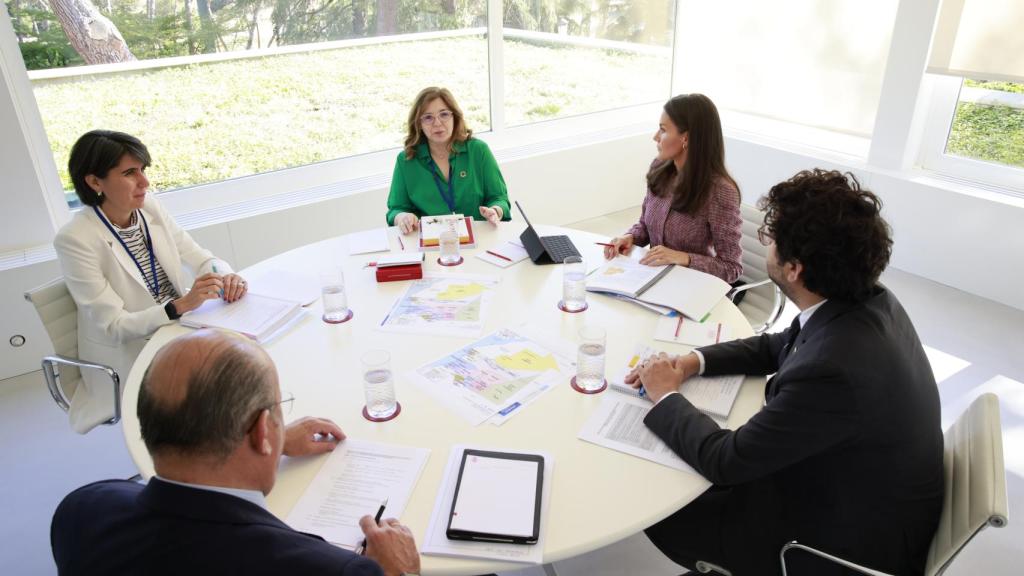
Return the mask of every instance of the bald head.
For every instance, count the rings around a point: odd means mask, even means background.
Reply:
[[[157,353],[146,372],[139,392],[138,413],[142,437],[149,451],[155,458],[166,452],[173,452],[177,455],[221,459],[226,458],[242,440],[259,411],[272,406],[277,400],[277,381],[274,366],[264,351],[255,343],[239,335],[213,330],[199,330],[172,340]]]

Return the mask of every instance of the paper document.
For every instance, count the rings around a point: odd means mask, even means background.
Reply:
[[[602,265],[587,278],[587,291],[606,292],[636,298],[661,278],[671,266],[666,265],[650,266],[639,263],[639,257],[643,252],[635,249],[629,256],[617,255],[613,259],[605,261]]]
[[[363,231],[351,233],[347,234],[350,255],[363,254],[377,252],[381,252],[389,250],[389,242],[386,228],[382,227]]]
[[[544,459],[544,479],[542,491],[540,532],[537,544],[529,545],[453,540],[449,540],[446,535],[449,513],[452,506],[458,472],[464,450],[470,448],[483,450],[500,451],[484,447],[456,445],[451,448],[448,462],[435,503],[421,550],[424,555],[432,555],[479,558],[539,564],[543,561],[543,546],[547,531],[547,524],[552,482],[553,464],[553,457],[546,452],[524,451],[514,451],[518,453],[541,455]]]
[[[499,282],[499,277],[482,275],[426,274],[424,278],[414,281],[403,296],[399,298],[380,324],[379,329],[384,331],[464,337],[478,337],[483,330],[486,314],[490,308],[493,294]]]
[[[360,517],[376,513],[381,502],[387,499],[385,517],[401,517],[430,453],[430,449],[385,444],[349,438],[336,447],[287,517],[286,522],[296,530],[316,534],[337,545],[353,549],[362,541],[363,535],[358,523]]]
[[[317,300],[320,296],[320,287],[318,279],[311,275],[280,269],[272,269],[248,278],[250,294],[257,294],[283,300],[291,300],[299,302],[303,306],[308,306]]]
[[[671,309],[700,322],[729,290],[730,286],[718,277],[681,266],[648,266],[639,264],[638,257],[640,252],[635,250],[630,256],[617,255],[614,259],[607,261],[587,278],[587,291],[628,297],[640,304],[650,304]]]
[[[696,472],[677,455],[661,440],[650,431],[642,421],[652,406],[648,400],[623,394],[610,393],[603,395],[602,401],[580,431],[578,437],[584,441],[642,458],[679,470],[696,474]]]
[[[475,247],[475,239],[473,231],[472,217],[464,216],[460,214],[427,216],[420,219],[420,233],[419,246],[420,250],[439,250],[440,234],[449,228],[454,221],[456,230],[459,235],[459,243],[462,248],[470,248]]]
[[[510,329],[502,329],[435,361],[429,363],[409,373],[410,379],[445,406],[474,425],[495,418],[499,424],[519,411],[546,391],[557,385],[564,385],[574,372],[574,365],[570,357],[542,343],[538,339]]]
[[[297,317],[301,312],[301,307],[298,301],[283,300],[252,293],[248,293],[241,299],[229,304],[220,299],[206,301],[197,309],[183,315],[180,321],[182,325],[197,328],[211,327],[232,330],[264,343],[281,328]]]
[[[744,380],[745,375],[727,375],[713,377],[695,376],[686,380],[679,388],[680,393],[699,410],[713,419],[723,428]],[[657,354],[659,351],[639,344],[629,362],[610,383],[610,389],[632,396],[643,397],[643,392],[639,392],[624,383],[625,377],[635,366],[648,357]]]
[[[660,318],[656,326],[654,336],[657,340],[688,345],[694,347],[704,346],[732,340],[732,332],[729,327],[717,322],[699,322],[674,312],[673,315]]]
[[[476,255],[479,259],[502,268],[506,268],[528,258],[528,253],[522,245],[507,241],[502,244],[489,248],[482,252],[478,252]]]

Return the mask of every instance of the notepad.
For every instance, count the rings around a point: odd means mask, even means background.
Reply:
[[[467,449],[463,454],[446,534],[449,539],[522,544],[536,544],[539,535],[544,458],[538,455],[475,450]]]
[[[197,309],[183,315],[180,321],[182,325],[197,328],[219,328],[237,332],[260,342],[264,342],[301,313],[301,304],[296,301],[280,299],[248,292],[243,298],[232,303],[226,303],[221,299],[209,300]]]
[[[470,248],[475,247],[475,239],[472,226],[472,218],[457,214],[452,215],[426,216],[420,219],[420,237],[419,244],[420,250],[439,250],[440,234],[449,228],[451,221],[456,221],[456,230],[459,235],[459,243],[462,248]]]

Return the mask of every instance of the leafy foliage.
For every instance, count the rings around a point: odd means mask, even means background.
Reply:
[[[1024,110],[1003,106],[994,106],[962,102],[958,106],[947,144],[946,153],[1024,168]]]

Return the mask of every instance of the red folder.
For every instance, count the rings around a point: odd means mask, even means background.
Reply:
[[[407,265],[380,267],[376,267],[376,278],[378,282],[400,281],[405,280],[421,279],[423,276],[423,268],[421,263]]]

